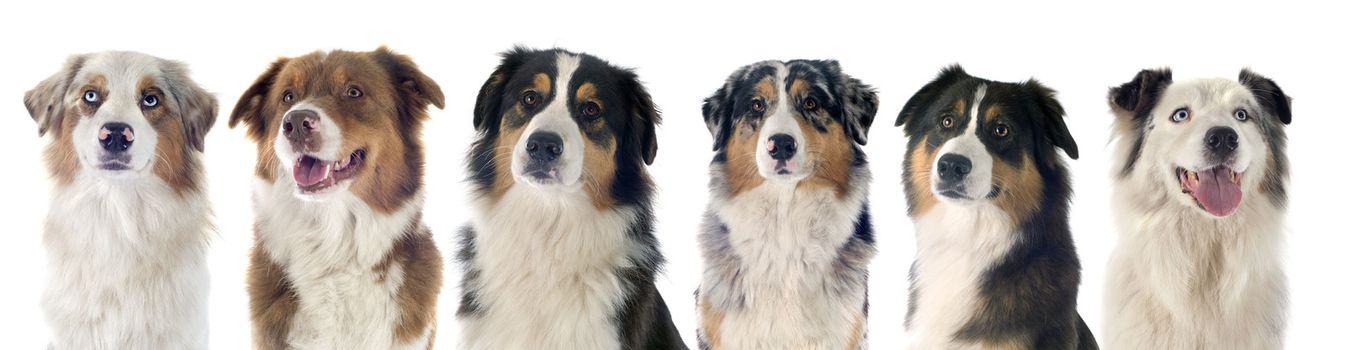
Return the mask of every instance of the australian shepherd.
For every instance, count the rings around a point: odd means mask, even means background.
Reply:
[[[229,126],[245,125],[248,136],[258,144],[253,197],[256,215],[255,239],[248,276],[254,346],[261,349],[425,349],[433,346],[437,297],[441,283],[441,258],[429,231],[421,221],[424,152],[420,140],[421,124],[428,118],[427,105],[443,108],[442,90],[406,56],[382,48],[369,52],[330,51],[277,60],[242,94],[230,117]]]
[[[458,259],[464,268],[458,317],[463,327],[461,347],[465,349],[686,349],[655,283],[663,259],[653,232],[652,198],[655,189],[646,170],[657,152],[655,129],[661,117],[633,71],[614,66],[596,57],[556,49],[540,50],[516,48],[503,54],[503,61],[480,88],[473,119],[478,135],[468,154],[467,168],[473,189],[474,219],[462,230]]]
[[[1063,119],[1064,111],[1051,90],[1033,79],[1020,83],[997,82],[971,76],[957,65],[948,67],[907,101],[896,120],[909,138],[903,165],[903,182],[909,213],[916,225],[917,257],[911,268],[909,304],[906,323],[912,349],[1097,349],[1092,334],[1075,309],[1081,268],[1067,220],[1071,190],[1067,168],[1058,152],[1059,148],[1073,159],[1078,157],[1076,145]]]
[[[698,340],[702,349],[862,349],[867,348],[868,264],[875,251],[867,198],[871,174],[862,148],[879,104],[874,89],[843,72],[835,60],[760,61],[736,70],[703,105],[703,118],[713,138],[714,156],[710,166],[711,196],[699,238],[705,266],[697,300],[700,322]]]
[[[46,166],[54,182],[43,238],[48,260],[48,284],[41,303],[54,338],[51,346],[57,349],[203,349],[207,347],[207,300],[209,280],[206,268],[207,241],[213,229],[201,163],[205,136],[217,116],[217,99],[194,84],[184,64],[133,52],[105,52],[71,56],[60,70],[25,94],[24,103],[38,126],[39,135],[52,135],[45,152]]]
[[[1174,81],[1169,69],[1142,70],[1131,81],[1111,89],[1108,97],[1117,120],[1113,131],[1116,142],[1113,203],[1119,239],[1109,265],[1105,292],[1105,344],[1114,349],[1280,349],[1285,325],[1286,286],[1280,263],[1283,215],[1286,208],[1288,165],[1284,127],[1291,122],[1290,100],[1275,82],[1245,69],[1236,80],[1215,78]]]

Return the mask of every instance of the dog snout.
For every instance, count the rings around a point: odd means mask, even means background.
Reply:
[[[559,134],[551,132],[538,132],[531,135],[527,140],[526,149],[528,155],[533,161],[548,162],[552,162],[559,158],[564,152],[564,146],[563,141]]]
[[[968,157],[957,154],[946,154],[941,156],[937,164],[937,170],[940,181],[944,183],[953,183],[962,182],[972,170],[972,162]]]
[[[297,150],[317,150],[320,146],[320,136],[319,131],[320,117],[315,111],[309,110],[294,110],[287,113],[284,118],[282,125],[284,135]]]
[[[135,139],[135,135],[132,127],[125,123],[115,122],[105,124],[101,127],[98,137],[100,143],[103,149],[109,152],[117,153],[126,151],[131,146]]]
[[[1206,148],[1215,159],[1226,159],[1237,150],[1239,141],[1238,136],[1235,130],[1229,127],[1216,127],[1211,129],[1206,133],[1205,140]]]
[[[772,159],[779,160],[786,160],[790,159],[796,154],[797,148],[797,144],[794,137],[786,134],[776,134],[768,137],[767,150]]]

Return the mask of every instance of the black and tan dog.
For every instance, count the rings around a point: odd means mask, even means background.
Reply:
[[[421,73],[409,57],[381,48],[371,52],[329,51],[281,59],[272,64],[240,98],[230,118],[230,127],[245,124],[248,136],[257,143],[256,182],[253,195],[256,214],[254,247],[248,277],[255,349],[424,349],[433,346],[437,297],[441,283],[441,256],[421,218],[424,156],[419,133],[429,105],[443,107],[443,95],[435,82]]]
[[[1098,348],[1089,330],[1075,310],[1080,268],[1067,220],[1071,190],[1067,169],[1056,149],[1077,159],[1077,147],[1063,120],[1063,109],[1050,89],[1033,80],[1022,83],[995,82],[967,75],[960,66],[951,66],[910,98],[896,119],[909,138],[903,169],[903,181],[910,215],[916,223],[917,257],[911,269],[910,302],[906,324],[914,349],[981,348],[1038,349],[1089,349]]]
[[[475,217],[462,232],[459,259],[465,268],[458,316],[463,326],[461,347],[468,349],[686,349],[654,282],[663,260],[653,233],[652,197],[655,191],[645,167],[654,160],[657,147],[655,132],[660,116],[633,71],[616,67],[596,57],[564,51],[517,48],[503,54],[503,61],[480,89],[473,119],[479,136],[470,150],[467,166],[474,189]]]
[[[836,61],[797,60],[785,62],[765,61],[739,68],[703,105],[703,116],[714,140],[715,157],[711,163],[711,195],[700,238],[705,267],[697,298],[700,315],[699,341],[702,349],[862,349],[867,347],[868,263],[875,251],[867,199],[870,177],[867,159],[861,149],[879,104],[875,93],[869,86],[843,73]]]

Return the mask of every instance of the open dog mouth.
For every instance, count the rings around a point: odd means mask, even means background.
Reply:
[[[302,155],[295,163],[293,171],[293,177],[300,191],[306,193],[315,193],[326,189],[342,181],[352,178],[362,169],[366,152],[361,149],[351,153],[346,159],[334,162],[320,159],[307,155]]]
[[[1231,215],[1240,204],[1242,195],[1241,184],[1244,173],[1235,171],[1224,165],[1220,165],[1199,171],[1192,171],[1178,166],[1175,171],[1183,193],[1191,197],[1201,209],[1217,217],[1225,217]]]

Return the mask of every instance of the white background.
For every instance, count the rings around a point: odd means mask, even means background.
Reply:
[[[1205,76],[1233,77],[1245,66],[1276,80],[1293,99],[1294,123],[1288,127],[1292,177],[1285,257],[1292,301],[1287,346],[1292,349],[1323,348],[1340,341],[1343,281],[1342,174],[1341,136],[1346,127],[1341,108],[1343,8],[1316,8],[1278,1],[1248,6],[1224,2],[1201,4],[1063,2],[1031,6],[995,3],[851,4],[819,0],[801,3],[664,2],[657,4],[555,2],[545,3],[464,1],[459,3],[395,4],[385,1],[298,3],[185,2],[84,4],[9,0],[0,12],[0,77],[1,148],[4,153],[2,218],[6,228],[0,247],[5,282],[0,291],[0,328],[5,348],[30,349],[45,346],[47,334],[38,305],[45,273],[39,228],[47,209],[48,180],[40,156],[44,141],[20,102],[22,94],[58,69],[68,54],[114,49],[136,50],[189,63],[195,80],[221,99],[220,118],[207,138],[206,171],[218,229],[209,251],[211,343],[217,349],[238,349],[250,346],[244,274],[248,250],[252,243],[250,191],[255,149],[242,130],[226,128],[227,117],[240,93],[277,57],[299,55],[318,49],[369,50],[383,44],[413,57],[444,90],[448,106],[434,112],[423,133],[428,152],[426,219],[446,257],[456,249],[454,232],[467,218],[462,158],[474,134],[470,122],[475,93],[499,60],[496,54],[516,44],[584,51],[637,70],[664,114],[659,155],[651,170],[659,186],[657,233],[668,261],[659,285],[685,341],[693,345],[696,323],[692,294],[699,281],[700,259],[695,237],[705,202],[711,139],[701,120],[699,105],[737,67],[763,59],[838,58],[846,72],[878,88],[881,104],[867,147],[875,175],[871,198],[880,252],[871,264],[870,341],[873,349],[897,349],[905,344],[902,322],[906,306],[907,271],[913,257],[914,239],[900,187],[900,163],[905,140],[892,121],[907,98],[947,64],[960,62],[973,75],[1016,82],[1033,76],[1059,91],[1082,158],[1072,162],[1076,191],[1071,221],[1085,271],[1078,310],[1096,332],[1102,329],[1100,306],[1104,268],[1115,240],[1110,209],[1110,115],[1105,99],[1107,88],[1128,81],[1139,69],[1171,65],[1177,78]],[[449,263],[440,302],[438,345],[451,349],[457,340],[458,265]]]

